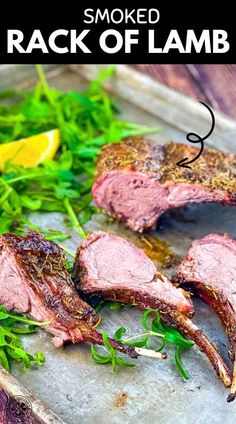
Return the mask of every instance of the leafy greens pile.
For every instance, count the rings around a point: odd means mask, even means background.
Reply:
[[[119,141],[128,136],[155,132],[159,129],[134,124],[116,119],[118,111],[116,104],[102,87],[103,80],[113,75],[114,70],[112,67],[102,71],[97,80],[93,81],[85,92],[74,91],[64,92],[49,87],[41,66],[37,65],[39,80],[34,90],[30,92],[22,91],[7,91],[0,93],[0,144],[54,129],[59,127],[61,144],[55,159],[32,169],[28,169],[8,163],[0,176],[0,234],[8,231],[22,233],[28,228],[41,231],[46,237],[56,240],[64,239],[69,235],[56,231],[47,231],[34,225],[27,217],[27,213],[31,211],[62,212],[66,214],[68,223],[82,236],[84,235],[83,226],[97,209],[91,203],[91,190],[97,154],[103,145]]]

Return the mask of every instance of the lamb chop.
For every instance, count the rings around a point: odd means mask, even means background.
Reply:
[[[181,283],[186,283],[209,305],[213,308],[220,318],[225,328],[231,344],[230,356],[234,361],[233,382],[231,388],[231,393],[228,398],[229,403],[236,397],[236,241],[225,235],[211,234],[201,239],[194,241],[187,255],[177,269],[174,281]]]
[[[191,158],[195,157],[198,152],[197,148],[171,142],[162,147],[155,142],[138,139],[128,139],[122,143],[105,146],[102,150],[98,162],[96,180],[93,187],[93,197],[95,202],[99,207],[118,219],[124,221],[132,230],[141,232],[146,229],[154,227],[160,215],[168,209],[183,206],[195,202],[216,202],[228,205],[236,205],[236,155],[224,153],[214,149],[205,149],[203,155],[191,165],[192,169],[177,166],[176,162],[186,157]]]
[[[142,310],[151,308],[158,309],[161,314],[163,320],[167,323],[174,326],[196,343],[207,356],[214,368],[217,374],[222,380],[225,386],[231,385],[231,377],[230,372],[215,348],[203,333],[189,318],[193,313],[193,306],[188,293],[181,289],[175,287],[164,275],[157,271],[154,265],[144,252],[129,242],[120,237],[106,232],[99,231],[90,235],[82,243],[77,252],[74,270],[74,279],[77,289],[91,295],[95,295],[102,296],[104,299],[126,303],[133,305]]]
[[[80,298],[74,288],[65,264],[65,258],[63,250],[53,242],[47,241],[41,234],[29,231],[26,237],[8,233],[0,236],[0,262],[1,266],[0,277],[0,301],[8,310],[29,315],[33,319],[40,322],[45,321],[50,323],[44,329],[54,336],[53,341],[56,346],[60,346],[68,342],[77,343],[88,341],[94,344],[103,345],[102,335],[94,330],[99,318],[93,308]],[[138,354],[142,354],[142,350],[131,348],[109,338],[111,346],[117,350],[127,354],[136,359]],[[166,355],[158,355],[154,352],[156,358],[164,359]]]

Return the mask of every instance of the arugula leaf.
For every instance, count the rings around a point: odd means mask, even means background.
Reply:
[[[180,373],[183,378],[183,379],[188,380],[189,378],[189,376],[187,372],[184,368],[180,355],[184,350],[184,349],[179,346],[177,346],[175,352],[175,359],[176,365]]]
[[[151,330],[155,331],[158,329],[160,322],[160,314],[157,310],[153,309],[149,309],[144,312],[142,317],[141,320],[143,327],[147,330]],[[151,314],[155,314],[155,322],[154,319],[149,327],[148,323],[148,318],[150,315]]]
[[[8,312],[6,308],[2,305],[0,305],[0,364],[8,371],[10,371],[12,361],[21,362],[23,363],[23,371],[31,368],[33,363],[38,364],[36,365],[41,366],[45,363],[45,358],[42,352],[37,352],[34,356],[26,352],[23,346],[20,336],[22,335],[34,333],[36,331],[36,327],[47,325],[48,323],[41,323],[30,320],[25,316],[20,314]]]

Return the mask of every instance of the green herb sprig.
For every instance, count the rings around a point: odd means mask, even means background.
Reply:
[[[48,231],[33,224],[28,218],[28,213],[34,211],[45,212],[60,212],[65,214],[67,223],[81,236],[85,235],[83,226],[98,209],[91,204],[91,189],[97,155],[103,145],[116,142],[133,135],[140,135],[158,131],[159,129],[135,124],[117,119],[118,109],[113,99],[102,87],[103,80],[110,77],[114,74],[114,67],[109,67],[100,73],[99,77],[89,85],[85,92],[75,91],[63,92],[49,87],[41,66],[37,65],[39,80],[34,90],[30,92],[9,90],[0,94],[0,143],[2,143],[30,136],[54,129],[59,127],[61,144],[55,159],[33,169],[25,169],[19,166],[14,166],[8,163],[0,176],[0,233],[10,232],[23,233],[28,228],[39,230],[47,237],[54,240],[62,240],[70,235],[57,231]]]
[[[23,370],[31,369],[32,364],[36,364],[41,367],[44,364],[45,358],[42,352],[37,352],[33,355],[27,353],[22,344],[21,337],[23,335],[34,333],[36,332],[36,328],[47,324],[49,323],[40,323],[30,320],[25,316],[20,314],[14,313],[9,313],[4,306],[0,305],[0,363],[8,372],[11,368],[11,363],[15,361],[23,363]]]
[[[115,332],[114,339],[127,345],[135,347],[150,348],[149,344],[151,339],[157,338],[162,341],[154,349],[160,353],[168,343],[175,346],[175,362],[180,375],[187,380],[189,376],[182,363],[181,354],[192,347],[194,343],[182,336],[180,332],[174,328],[162,322],[160,314],[156,309],[149,309],[143,313],[141,320],[143,326],[146,332],[139,334],[137,334],[129,338],[122,338],[127,332],[126,327],[121,327]],[[117,369],[117,365],[128,365],[123,363],[123,361],[110,345],[108,348],[107,339],[107,335],[105,331],[106,340],[106,344],[104,339],[104,345],[108,353],[102,354],[99,350],[99,353],[92,345],[91,350],[92,358],[99,364],[106,364],[111,363],[114,371]],[[112,348],[115,357],[114,359],[111,353]]]
[[[183,365],[181,358],[181,354],[185,351],[192,347],[194,343],[182,336],[180,332],[176,329],[164,323],[161,319],[160,313],[154,309],[147,309],[142,316],[142,324],[146,332],[142,334],[134,336],[128,339],[124,339],[122,338],[126,331],[124,327],[119,328],[115,334],[115,339],[120,341],[130,346],[143,347],[149,348],[150,339],[153,339],[153,337],[157,337],[161,339],[161,343],[154,349],[157,351],[162,351],[165,347],[167,343],[171,344],[175,346],[175,362],[178,370],[183,378],[187,380],[189,376]],[[155,315],[155,317],[151,319],[151,322],[149,322],[149,317]]]
[[[136,366],[132,363],[126,361],[120,357],[115,349],[110,345],[107,333],[105,330],[102,333],[103,342],[107,353],[103,354],[94,347],[94,345],[91,345],[91,354],[94,361],[98,364],[102,365],[111,364],[114,372],[117,370],[117,366],[133,367]]]

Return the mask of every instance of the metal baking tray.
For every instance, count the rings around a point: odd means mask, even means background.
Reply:
[[[236,417],[236,403],[226,404],[227,391],[217,379],[205,356],[195,347],[185,354],[184,363],[190,375],[189,381],[183,381],[177,372],[171,354],[166,362],[158,362],[142,358],[137,361],[136,367],[120,369],[116,374],[109,367],[96,365],[91,359],[89,344],[69,346],[64,349],[58,349],[53,346],[50,336],[42,331],[24,341],[28,351],[42,350],[46,357],[45,366],[24,373],[16,365],[12,371],[18,382],[31,392],[49,408],[54,411],[61,420],[69,424],[112,423],[147,424],[151,422],[161,424],[203,424],[207,423],[222,424],[234,424]],[[160,125],[162,129],[160,135],[152,135],[151,138],[162,144],[169,139],[184,143],[187,132],[191,131],[204,135],[208,132],[210,124],[205,108],[197,102],[180,94],[125,66],[118,65],[114,78],[105,85],[117,98],[121,111],[121,118],[152,126]],[[193,205],[167,212],[160,219],[156,230],[152,232],[152,236],[168,242],[175,253],[181,257],[187,252],[192,240],[212,232],[229,233],[231,237],[236,238],[236,219],[235,208],[209,205]],[[46,65],[49,84],[64,90],[86,88],[87,81],[95,77],[102,65],[76,65],[64,66]],[[196,311],[194,320],[216,344],[226,359],[228,342],[219,320],[211,310],[199,300],[194,300]],[[236,152],[236,122],[219,113],[215,113],[216,121],[215,130],[207,144],[229,152]],[[133,334],[140,330],[140,313],[131,307],[116,312],[105,309],[102,315],[102,325],[111,335],[118,327],[125,325]],[[0,88],[10,88],[14,86],[31,87],[36,77],[34,68],[30,65],[4,65],[0,71]],[[122,224],[112,223],[103,215],[97,215],[87,226],[88,231],[103,229],[119,234],[135,243],[139,242],[138,237]],[[34,215],[31,219],[50,228],[64,228],[62,217],[57,214]],[[76,235],[72,233],[72,238],[64,243],[74,251],[80,242]],[[7,390],[10,385],[8,378],[2,379],[0,371],[0,385]],[[163,270],[170,276],[174,269]]]

